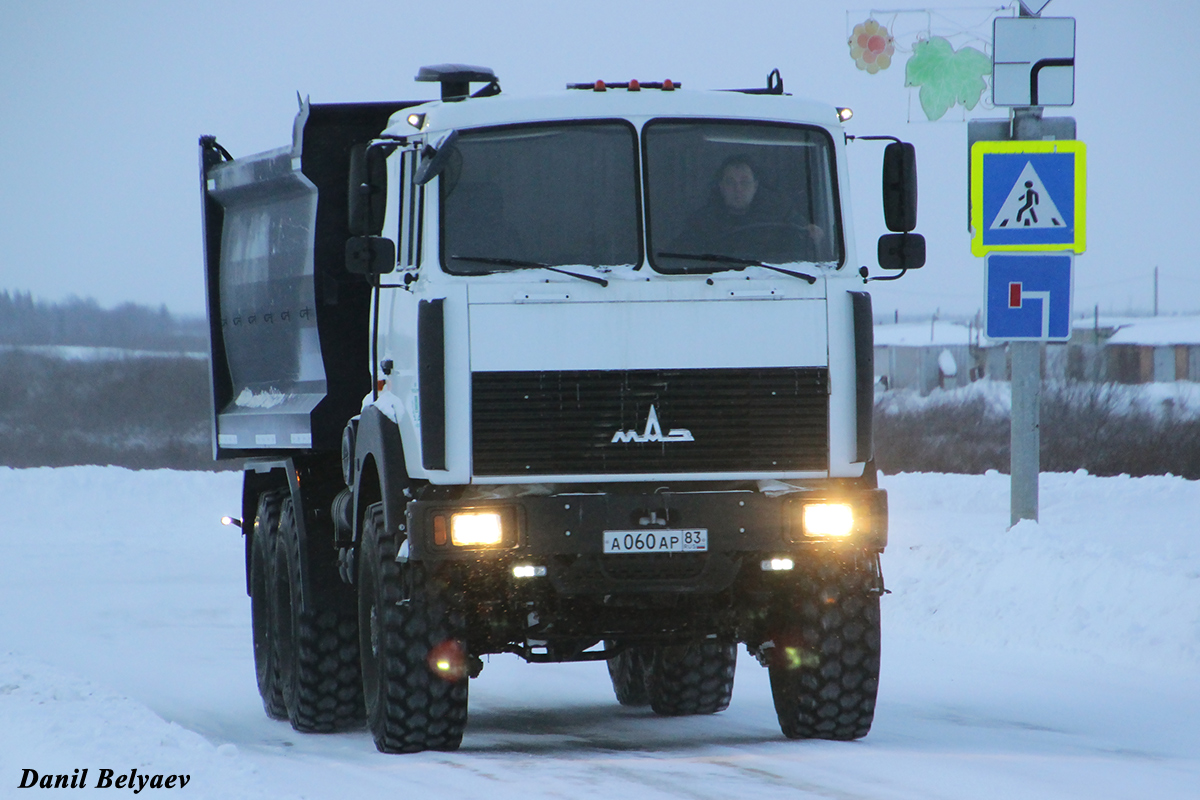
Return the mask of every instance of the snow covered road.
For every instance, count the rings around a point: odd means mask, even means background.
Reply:
[[[180,795],[193,798],[473,797],[806,798],[1195,798],[1200,790],[1200,484],[1169,477],[1136,479],[1043,475],[1041,525],[1025,523],[1007,532],[1007,476],[901,475],[883,479],[892,505],[892,535],[883,570],[893,593],[885,597],[883,674],[875,725],[867,739],[850,743],[786,741],[777,729],[765,671],[742,653],[732,705],[714,717],[666,719],[615,703],[603,664],[526,665],[511,657],[493,657],[471,688],[471,716],[461,751],[389,757],[376,752],[368,734],[302,735],[264,716],[255,689],[240,537],[217,520],[238,508],[240,475],[81,468],[0,471],[0,798],[28,796],[18,786],[28,770],[54,775],[87,769],[90,789],[103,768],[122,774],[191,776]]]

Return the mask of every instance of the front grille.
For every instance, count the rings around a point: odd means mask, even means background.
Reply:
[[[635,474],[820,471],[828,468],[828,371],[824,367],[733,369],[527,372],[477,372],[472,375],[473,468],[476,475]],[[657,441],[649,421],[652,406],[662,434]],[[692,441],[683,441],[682,430],[689,433]]]

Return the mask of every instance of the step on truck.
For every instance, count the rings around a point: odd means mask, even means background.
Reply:
[[[512,653],[529,662],[606,661],[617,701],[665,715],[713,714],[730,704],[739,642],[767,669],[780,728],[790,738],[854,739],[868,734],[874,714],[880,659],[881,554],[887,542],[887,494],[878,488],[872,450],[873,371],[871,302],[854,248],[847,173],[848,110],[791,96],[776,70],[761,89],[695,92],[669,80],[574,84],[548,96],[510,97],[487,68],[445,65],[422,68],[416,79],[441,85],[438,100],[300,105],[289,147],[235,159],[210,135],[200,141],[215,459],[244,463],[241,515],[258,685],[267,714],[311,733],[367,726],[381,752],[447,751],[460,745],[467,719],[468,687],[489,654]],[[916,182],[913,146],[894,140],[883,154],[884,234],[877,254],[890,279],[924,263],[924,239],[915,232]]]

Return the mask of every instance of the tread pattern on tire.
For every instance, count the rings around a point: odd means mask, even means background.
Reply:
[[[653,647],[645,664],[647,697],[652,710],[659,715],[670,716],[712,714],[725,710],[731,701],[736,665],[736,643],[729,643],[714,639],[705,639],[693,643]]]
[[[283,694],[278,647],[277,624],[273,613],[271,587],[275,579],[275,551],[282,503],[286,493],[282,490],[264,491],[260,496],[252,531],[250,569],[252,635],[257,684],[266,714],[273,719],[285,721],[288,717]]]
[[[345,597],[327,601],[327,607],[316,607],[322,595],[309,599],[308,608],[302,608],[300,600],[300,544],[295,524],[293,503],[289,497],[282,504],[276,561],[280,582],[277,605],[279,624],[290,626],[280,635],[281,681],[288,718],[294,729],[301,732],[328,733],[361,726],[364,716],[359,650],[358,621],[352,594],[346,589]],[[313,575],[313,584],[318,586],[322,576]]]
[[[777,635],[769,669],[772,692],[781,730],[790,739],[810,738],[850,740],[866,736],[873,722],[880,666],[880,630],[879,595],[870,591],[871,574],[849,562],[828,561],[800,576],[800,583],[790,610],[790,619]]]
[[[608,669],[616,698],[621,705],[636,707],[646,706],[650,702],[646,687],[645,657],[647,649],[638,647],[630,647],[607,661]]]
[[[387,753],[409,753],[427,750],[455,750],[460,746],[467,718],[468,686],[464,664],[452,680],[434,673],[429,660],[435,649],[448,648],[465,660],[463,641],[466,622],[458,589],[417,562],[396,563],[396,540],[385,530],[382,503],[367,508],[360,561],[360,625],[367,721],[379,751]],[[407,581],[408,599],[403,598],[403,581]]]

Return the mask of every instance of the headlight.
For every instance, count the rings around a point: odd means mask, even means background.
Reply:
[[[501,513],[493,511],[455,513],[450,516],[450,538],[453,546],[495,546],[502,542],[503,530]]]
[[[803,530],[805,535],[811,537],[847,537],[852,533],[854,525],[852,509],[849,504],[839,503],[809,503],[803,507]]]

